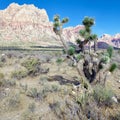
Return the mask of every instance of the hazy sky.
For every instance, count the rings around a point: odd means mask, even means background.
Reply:
[[[25,3],[28,4],[33,4],[39,8],[43,8],[47,11],[50,21],[52,21],[55,14],[60,14],[61,18],[64,17],[69,17],[69,23],[67,23],[65,27],[68,26],[75,26],[81,23],[84,17],[85,16],[89,16],[95,18],[96,24],[93,28],[93,32],[98,34],[100,36],[104,33],[105,33],[113,35],[117,33],[120,33],[120,0],[0,0],[0,9],[3,9],[7,7],[11,2],[19,3],[20,5]]]

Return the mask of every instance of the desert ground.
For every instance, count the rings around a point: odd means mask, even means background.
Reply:
[[[120,54],[119,50],[115,50],[112,60],[118,64],[118,68],[115,71],[107,80],[107,88],[111,89],[114,94],[115,98],[117,98],[117,102],[112,101],[110,105],[103,106],[102,104],[98,105],[94,97],[90,100],[88,96],[87,100],[83,98],[83,102],[79,97],[82,95],[83,89],[81,85],[78,90],[75,85],[76,82],[80,82],[80,77],[75,69],[72,65],[71,61],[67,60],[65,55],[59,50],[50,51],[44,50],[5,50],[0,49],[0,54],[0,120],[88,120],[88,115],[90,111],[91,115],[90,120],[120,120]],[[88,102],[85,102],[91,100],[90,101],[89,104],[85,104]],[[91,85],[93,88],[97,85]]]

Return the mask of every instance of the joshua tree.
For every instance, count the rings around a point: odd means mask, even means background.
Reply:
[[[55,15],[54,18],[53,30],[56,34],[57,35],[58,35],[60,39],[59,39],[61,42],[64,48],[66,55],[67,53],[67,58],[72,60],[74,63],[75,65],[76,63],[76,69],[81,78],[81,82],[82,82],[86,83],[85,79],[84,79],[82,74],[79,68],[79,66],[78,62],[79,62],[75,56],[74,53],[75,53],[75,49],[72,47],[69,48],[64,40],[62,36],[63,29],[63,25],[68,22],[68,18],[64,18],[61,20],[60,21],[60,16],[59,15]]]
[[[97,38],[97,35],[96,34],[92,34],[91,32],[91,28],[94,24],[95,23],[93,18],[85,17],[83,21],[82,22],[83,26],[84,24],[84,28],[82,31],[81,29],[79,33],[80,35],[81,36],[85,39],[83,41],[78,39],[77,41],[77,45],[78,44],[80,49],[81,49],[82,52],[84,52],[84,48],[86,44],[89,44],[89,55],[91,51],[91,41],[94,40],[94,42]]]
[[[60,40],[61,41],[66,52],[67,52],[67,48],[68,49],[66,44],[62,37],[62,34],[63,28],[62,28],[64,24],[68,22],[70,20],[68,18],[64,18],[61,20],[60,21],[60,16],[59,15],[55,15],[54,18],[53,30],[56,34],[57,35],[59,36]]]
[[[94,40],[95,45],[96,43],[97,35],[95,34],[91,34],[91,28],[93,24],[94,26],[94,20],[93,18],[85,17],[82,23],[85,27],[85,29],[80,31],[80,35],[85,39],[83,41],[78,39],[76,41],[79,46],[84,54],[80,53],[75,53],[75,48],[71,47],[69,48],[65,42],[62,36],[62,26],[66,23],[68,22],[68,18],[63,18],[65,19],[60,20],[60,18],[57,14],[54,18],[54,20],[53,29],[57,36],[58,35],[60,39],[60,40],[62,43],[66,53],[67,54],[67,58],[71,59],[73,61],[77,71],[79,74],[83,83],[86,83],[86,78],[90,83],[94,81],[98,75],[100,75],[101,70],[105,79],[102,81],[106,81],[107,75],[106,77],[107,72],[105,71],[112,71],[109,69],[115,68],[112,70],[115,70],[116,66],[114,63],[113,67],[109,66],[111,65],[109,64],[112,56],[113,50],[113,48],[111,47],[108,48],[107,52],[103,53],[105,54],[100,54],[98,57],[98,54],[92,53],[89,49],[89,54],[85,53],[84,51],[84,47],[88,42],[90,45],[91,40]],[[82,64],[80,67],[80,62],[78,62],[82,59],[80,58],[84,58],[82,60]],[[96,47],[94,47],[94,50],[96,50]],[[82,65],[82,70],[81,72],[81,67]],[[83,57],[81,57],[82,55]]]
[[[98,39],[96,34],[93,35],[94,45],[94,52],[98,51],[97,50],[97,41]]]

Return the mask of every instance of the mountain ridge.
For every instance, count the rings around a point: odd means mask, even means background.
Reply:
[[[27,5],[28,4],[20,5],[16,3],[11,3],[6,9],[2,10],[0,10],[0,40],[9,41],[23,41],[38,42],[40,46],[41,45],[45,46],[50,45],[58,45],[62,44],[58,41],[58,37],[53,31],[53,24],[49,19],[48,15],[45,9],[40,9],[36,7],[33,4]],[[80,30],[84,28],[84,26],[82,25],[78,25],[75,27],[68,27],[63,29],[63,38],[64,38],[66,42],[71,42],[75,43],[76,39],[80,37],[78,33],[79,33]],[[116,34],[115,36],[112,36],[105,34],[100,38],[99,37],[98,42],[106,43],[111,45],[114,47],[120,48],[120,34]]]

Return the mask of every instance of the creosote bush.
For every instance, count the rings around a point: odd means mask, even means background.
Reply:
[[[25,67],[28,71],[28,75],[35,76],[39,73],[40,69],[40,67],[41,63],[40,63],[39,59],[35,58],[29,58],[25,60],[21,65]]]
[[[96,87],[95,85],[93,96],[95,100],[99,106],[106,106],[110,107],[113,103],[112,98],[114,95],[113,91],[109,89],[99,85],[97,85]]]
[[[60,58],[58,58],[56,61],[57,64],[59,65],[64,61]]]
[[[19,80],[27,76],[28,73],[27,70],[19,70],[17,71],[18,70],[14,71],[11,73],[11,78],[15,78]]]
[[[36,107],[34,102],[32,103],[30,103],[28,107],[28,109],[32,114],[34,112]]]
[[[73,55],[75,52],[75,48],[74,47],[70,47],[68,50],[68,55]]]
[[[7,108],[7,111],[9,109],[10,110],[14,110],[19,107],[20,107],[20,94],[18,93],[11,93],[5,101],[4,105],[5,104]]]
[[[117,67],[117,64],[115,63],[114,63],[110,66],[109,70],[112,74]]]
[[[31,88],[27,91],[26,95],[33,98],[37,98],[38,96],[38,92],[37,88]]]
[[[12,87],[16,85],[16,81],[13,79],[9,80],[5,79],[4,80],[0,80],[0,86],[7,87]]]

